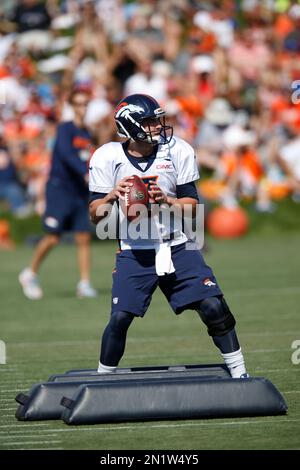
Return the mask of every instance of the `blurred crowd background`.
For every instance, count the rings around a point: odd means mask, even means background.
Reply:
[[[73,111],[68,102],[68,95],[75,86],[91,93],[85,122],[93,134],[96,147],[116,138],[112,109],[127,93],[146,93],[155,97],[166,110],[175,133],[194,146],[201,170],[205,177],[198,186],[203,198],[228,206],[238,205],[243,199],[251,201],[258,212],[276,212],[276,199],[291,198],[296,202],[300,201],[300,83],[300,2],[284,0],[234,0],[212,1],[184,0],[141,0],[137,1],[113,0],[1,0],[0,7],[0,209],[10,211],[18,218],[34,213],[42,215],[44,208],[44,188],[50,164],[57,123],[72,119]]]

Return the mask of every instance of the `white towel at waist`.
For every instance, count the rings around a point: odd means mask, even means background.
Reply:
[[[156,251],[155,262],[156,272],[158,276],[162,276],[166,274],[170,274],[176,271],[172,261],[171,254],[171,248],[168,243],[165,242],[156,247],[155,250]]]

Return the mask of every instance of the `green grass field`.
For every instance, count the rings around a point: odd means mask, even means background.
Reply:
[[[17,405],[14,398],[19,391],[28,391],[32,384],[47,380],[49,375],[75,368],[95,368],[98,361],[99,339],[109,316],[111,275],[114,262],[115,243],[93,243],[93,281],[100,290],[100,299],[77,299],[74,294],[77,277],[75,248],[71,246],[60,246],[51,255],[41,270],[41,278],[45,295],[43,300],[33,302],[25,299],[17,282],[18,272],[27,264],[33,250],[19,247],[16,252],[0,252],[1,323],[0,337],[7,345],[7,364],[0,366],[0,449],[46,449],[151,450],[169,449],[180,450],[222,449],[300,449],[300,365],[293,365],[291,360],[293,340],[300,339],[299,233],[292,232],[269,237],[252,235],[239,241],[210,241],[206,260],[213,268],[229,304],[237,319],[237,329],[250,374],[254,376],[264,376],[271,380],[283,394],[290,408],[286,416],[225,419],[126,423],[73,427],[59,421],[18,422],[14,416]],[[136,319],[129,332],[127,347],[121,366],[191,364],[220,362],[219,353],[207,335],[206,329],[194,312],[189,311],[178,317],[173,314],[161,293],[157,291],[145,319]]]

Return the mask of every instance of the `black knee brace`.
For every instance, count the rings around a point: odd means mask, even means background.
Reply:
[[[195,308],[202,320],[208,328],[208,334],[211,336],[220,336],[224,335],[233,329],[236,323],[235,319],[222,295],[217,297],[213,297],[207,298],[199,302],[199,303]]]
[[[134,315],[128,312],[122,311],[118,311],[112,313],[110,318],[109,325],[112,331],[116,334],[121,334],[124,332],[126,332],[131,323],[134,318]]]

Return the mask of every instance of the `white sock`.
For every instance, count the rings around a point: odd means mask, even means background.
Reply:
[[[116,371],[116,366],[108,366],[101,364],[100,360],[99,362],[98,368],[97,372],[100,373],[112,373]]]
[[[246,371],[244,359],[241,348],[240,349],[231,353],[221,353],[226,365],[228,368],[233,379],[234,378],[240,378],[241,375],[246,373]]]
[[[27,267],[29,268],[26,268],[26,270],[29,276],[30,275],[32,277],[36,277],[37,275],[37,273],[32,271],[31,268]]]

